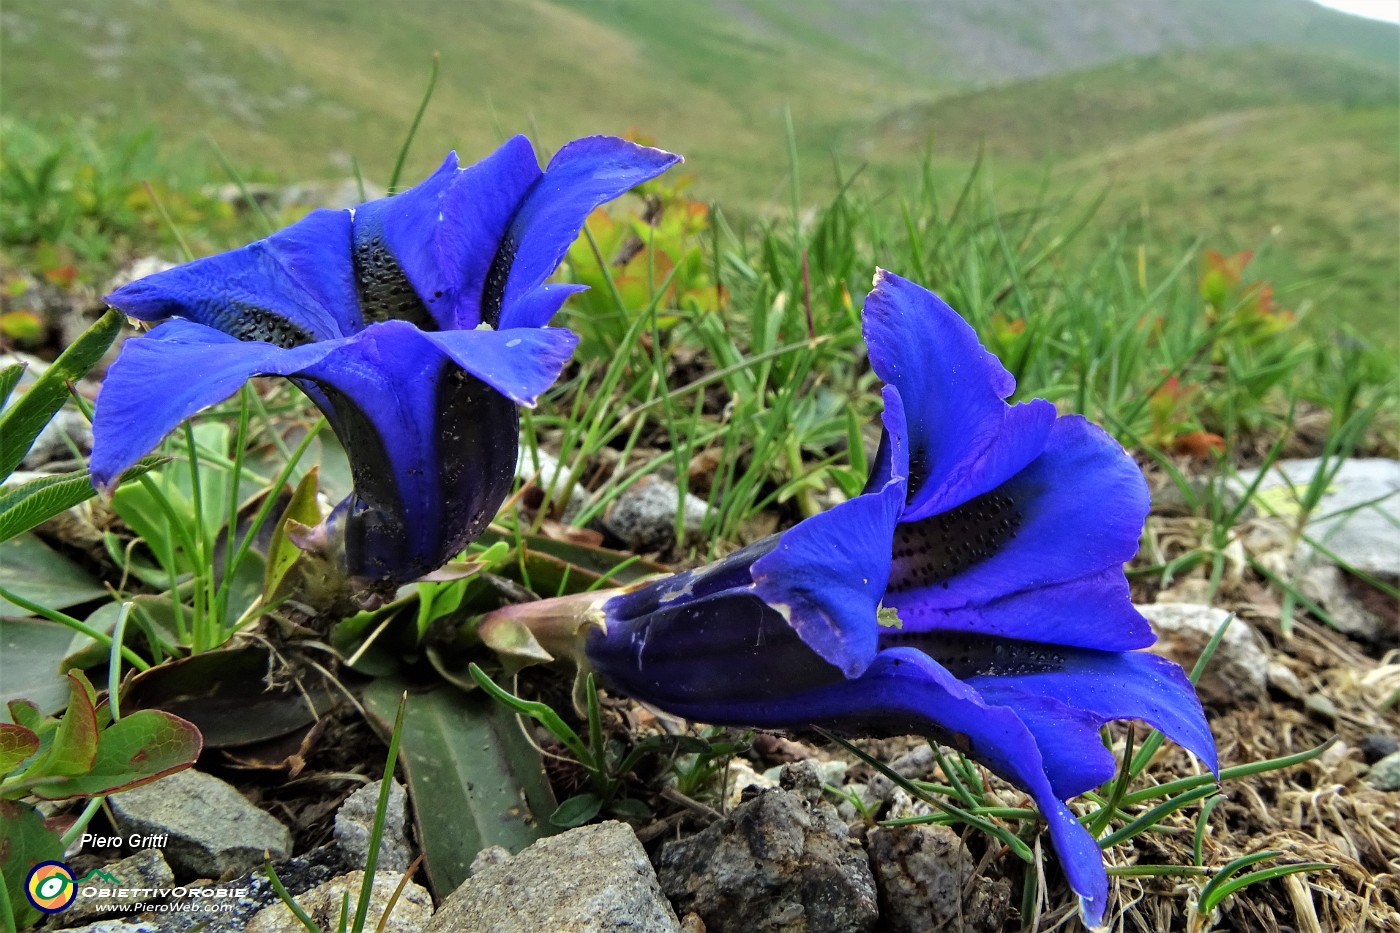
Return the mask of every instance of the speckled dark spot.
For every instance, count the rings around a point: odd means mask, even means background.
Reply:
[[[218,323],[219,329],[240,340],[251,341],[263,341],[284,348],[288,348],[312,342],[314,338],[312,334],[273,311],[242,303],[234,303],[228,317]]]
[[[1065,651],[1056,645],[991,636],[947,631],[923,632],[896,630],[881,630],[879,638],[880,648],[912,647],[924,652],[960,679],[976,676],[1014,676],[1057,671],[1062,669],[1067,659]]]
[[[399,263],[387,246],[380,225],[372,219],[354,224],[352,253],[356,289],[363,319],[366,324],[388,320],[404,320],[424,330],[437,330],[438,326]]]
[[[504,295],[507,280],[518,249],[518,244],[508,232],[502,239],[484,281],[480,304],[482,321],[492,327],[497,327],[502,310]]]
[[[1011,497],[1000,491],[992,491],[948,511],[916,522],[902,523],[896,527],[892,552],[893,564],[889,591],[900,592],[942,583],[962,571],[988,558],[1006,545],[1013,538],[1023,522],[1023,517]]]

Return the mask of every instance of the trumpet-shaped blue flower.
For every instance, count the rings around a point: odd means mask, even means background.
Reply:
[[[530,405],[556,379],[577,341],[571,331],[544,326],[577,286],[546,283],[591,210],[680,161],[676,155],[609,137],[590,137],[567,144],[541,172],[530,142],[517,136],[479,164],[461,168],[454,152],[429,179],[397,195],[338,211],[320,210],[264,240],[130,283],[106,298],[112,306],[143,322],[163,322],[149,335],[127,341],[97,400],[91,466],[95,484],[105,488],[183,419],[228,396],[253,375],[282,375],[294,381],[323,411],[350,458],[355,490],[332,511],[317,536],[349,575],[384,589],[439,567],[482,531],[510,490],[518,450],[518,405]]]
[[[1142,719],[1166,733],[1216,770],[1214,745],[1192,685],[1177,664],[1138,650],[1153,643],[1153,632],[1131,604],[1122,565],[1135,554],[1150,499],[1136,465],[1108,435],[1079,416],[1060,417],[1046,400],[1007,405],[1015,382],[956,313],[929,291],[882,271],[863,309],[871,365],[885,382],[884,438],[864,494],[715,563],[622,593],[596,607],[584,640],[584,659],[611,687],[685,717],[705,722],[779,729],[827,728],[850,734],[921,734],[963,750],[1032,796],[1047,820],[1051,839],[1088,923],[1101,922],[1108,893],[1100,847],[1064,802],[1112,777],[1115,764],[1098,731],[1109,720]]]

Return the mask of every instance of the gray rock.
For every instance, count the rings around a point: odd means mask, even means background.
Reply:
[[[1329,724],[1334,723],[1338,717],[1338,711],[1335,703],[1328,697],[1322,694],[1315,693],[1308,696],[1304,702],[1305,710],[1319,720]]]
[[[1400,577],[1400,461],[1380,458],[1346,460],[1341,464],[1305,525],[1304,533],[1350,566],[1370,574],[1393,578]],[[1287,509],[1295,500],[1281,487],[1290,486],[1300,496],[1325,464],[1319,458],[1280,461],[1270,468],[1255,494],[1256,503],[1264,493],[1260,511]],[[1297,559],[1302,567],[1310,566],[1315,559],[1328,560],[1305,540],[1299,544]],[[1240,480],[1247,485],[1257,475],[1257,471],[1241,472]]]
[[[276,819],[250,803],[229,784],[204,773],[189,768],[135,789],[112,795],[108,799],[122,833],[169,834],[164,854],[175,870],[201,877],[222,878],[235,876],[263,862],[266,852],[276,861],[288,857],[293,843],[288,829]]]
[[[1008,881],[980,878],[963,897],[974,872],[974,860],[956,832],[949,827],[924,824],[898,827],[884,827],[871,830],[867,844],[879,891],[881,927],[895,933],[939,933],[946,930],[999,929],[1011,902]]]
[[[1365,779],[1368,784],[1382,791],[1395,791],[1400,790],[1400,752],[1393,752],[1373,764]]]
[[[327,881],[295,897],[296,902],[324,931],[337,929],[345,893],[349,894],[350,919],[354,919],[364,877],[364,871],[354,871]],[[403,888],[383,926],[388,933],[419,933],[427,926],[433,913],[431,896],[423,887],[410,881]],[[303,933],[305,927],[285,903],[278,902],[262,909],[250,919],[246,927],[247,933]],[[376,871],[371,890],[366,929],[376,929],[403,876],[399,871]]]
[[[333,835],[335,840],[357,864],[365,865],[367,858],[381,783],[376,782],[358,789],[347,798],[335,815]],[[376,867],[377,871],[401,871],[407,868],[412,859],[411,850],[405,833],[406,819],[406,792],[397,781],[392,781],[382,832]]]
[[[1285,664],[1280,661],[1270,661],[1267,666],[1266,675],[1268,686],[1273,690],[1296,700],[1303,699],[1306,694],[1306,689],[1296,674]]]
[[[264,867],[259,868],[227,882],[189,887],[186,897],[172,901],[175,910],[156,916],[155,921],[161,933],[243,933],[247,923],[261,908],[280,903],[281,898],[272,885]],[[298,898],[318,885],[355,869],[339,845],[327,844],[298,857],[275,864],[277,874],[288,893]]]
[[[682,513],[686,543],[699,533],[701,525],[710,510],[708,503],[687,492],[682,503],[680,491],[674,484],[655,476],[644,476],[618,495],[601,518],[604,528],[624,541],[631,550],[641,553],[663,550],[675,544],[675,522],[678,508]]]
[[[1197,692],[1204,704],[1222,707],[1260,700],[1266,695],[1268,656],[1262,640],[1243,620],[1235,619],[1231,623],[1198,684]],[[1137,606],[1159,637],[1159,641],[1149,649],[1179,663],[1189,672],[1209,641],[1229,614],[1222,609],[1193,603],[1160,603]]]
[[[1366,762],[1373,765],[1382,759],[1400,750],[1400,743],[1393,737],[1380,734],[1371,734],[1362,738],[1359,744],[1359,748]]]
[[[663,896],[646,855],[632,830],[625,824],[612,820],[539,840],[502,865],[492,860],[473,866],[473,875],[445,900],[427,927],[428,933],[458,933],[472,929],[505,933],[611,933],[628,929],[648,933],[679,933],[679,923]]]
[[[137,889],[169,889],[173,883],[173,874],[161,851],[154,849],[147,849],[104,866],[101,870],[119,881],[119,885],[104,883],[91,885],[100,888],[106,887],[133,892],[124,896],[118,895],[86,897],[81,890],[89,885],[82,885],[77,898],[63,914],[64,922],[70,923],[86,920],[120,908],[152,902],[152,896]]]
[[[113,919],[96,922],[79,927],[65,928],[64,933],[159,933],[160,927],[149,922],[143,921],[135,922]]]
[[[1390,640],[1400,639],[1400,621],[1392,611],[1390,618],[1372,610],[1358,595],[1358,588],[1367,586],[1329,562],[1316,561],[1302,570],[1297,583],[1302,592],[1325,610],[1332,624],[1344,633],[1366,641],[1379,642],[1386,640],[1388,629]]]
[[[890,762],[890,768],[902,777],[913,780],[921,780],[927,778],[933,771],[935,760],[931,746],[924,742]],[[881,800],[889,801],[896,788],[895,782],[883,774],[877,772],[870,780],[869,785],[872,793]]]
[[[699,834],[665,844],[657,861],[661,886],[681,914],[696,913],[709,933],[856,933],[872,929],[878,915],[875,883],[866,855],[833,808],[821,800],[820,773],[808,761],[783,770],[782,784],[789,789],[766,790],[736,809],[729,818],[709,826]]]

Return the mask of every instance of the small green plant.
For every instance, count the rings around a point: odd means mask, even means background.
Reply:
[[[0,722],[0,848],[0,867],[14,921],[23,928],[39,917],[23,896],[27,869],[37,861],[61,859],[65,847],[87,823],[97,803],[106,795],[140,785],[192,765],[202,749],[200,733],[188,722],[160,710],[139,710],[120,717],[115,693],[100,704],[96,691],[81,671],[68,672],[70,691],[66,710],[61,717],[44,716],[34,704],[15,699],[9,703],[10,722]],[[89,800],[81,819],[63,838],[49,827],[32,801]]]

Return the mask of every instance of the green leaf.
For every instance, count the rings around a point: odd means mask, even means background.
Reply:
[[[306,473],[298,484],[286,509],[275,525],[269,545],[262,592],[267,603],[271,603],[283,595],[283,584],[288,572],[303,552],[288,536],[287,529],[289,520],[305,526],[314,526],[320,522],[321,514],[317,499],[319,469],[314,467]]]
[[[28,701],[26,705],[38,712],[52,713],[62,709],[68,697],[69,687],[62,674],[61,665],[73,632],[63,625],[45,620],[0,618],[0,700],[9,703],[12,718],[18,723],[34,728],[30,723],[19,718],[15,705]],[[9,605],[0,600],[0,606]]]
[[[27,367],[27,363],[15,363],[0,370],[0,410],[5,406],[11,393],[22,377]]]
[[[537,748],[531,744],[514,714],[482,694],[468,695],[451,688],[409,695],[402,734],[400,760],[407,778],[430,883],[439,896],[446,896],[466,879],[472,860],[481,849],[496,844],[515,853],[552,831],[546,819],[556,806]],[[375,680],[362,697],[366,708],[387,733],[408,682],[395,678]]]
[[[111,309],[67,348],[38,378],[30,389],[0,414],[0,477],[7,477],[17,468],[41,431],[52,419],[68,398],[69,384],[78,381],[100,360],[122,328],[125,318],[120,312]]]
[[[59,610],[108,597],[108,592],[89,573],[74,562],[46,545],[32,535],[22,535],[0,542],[0,585],[24,598],[49,608]],[[28,612],[0,597],[0,615],[28,615]]]
[[[604,801],[600,795],[591,792],[572,797],[562,803],[549,818],[551,825],[563,829],[570,829],[582,826],[597,816],[601,809]]]
[[[655,574],[668,572],[666,568],[624,552],[549,538],[541,535],[526,535],[521,539],[528,556],[545,555],[554,559],[549,561],[551,575],[557,578],[558,568],[564,566],[572,567],[571,577],[574,584],[582,583],[581,589],[601,578],[606,578],[612,586],[628,584]],[[489,530],[478,539],[480,544],[491,544],[501,541],[514,544],[514,538]],[[542,588],[536,587],[536,592],[542,592]]]
[[[81,673],[75,671],[68,674],[70,689],[68,704],[46,755],[32,766],[27,776],[34,778],[62,777],[87,773],[92,768],[98,752],[98,720],[91,686]]]
[[[24,893],[28,874],[32,867],[39,862],[63,859],[63,846],[57,833],[47,828],[42,816],[34,806],[23,802],[0,800],[0,871],[3,875],[5,888],[18,929],[28,929],[41,918],[41,914],[30,905]]]
[[[21,725],[0,722],[0,774],[6,774],[15,769],[18,765],[37,751],[39,747],[39,738],[32,730]]]
[[[130,647],[144,637],[148,643],[158,645],[156,657],[178,655],[181,651],[174,620],[174,609],[168,594],[142,594],[131,599],[132,609],[124,635],[125,644]],[[81,668],[85,670],[105,664],[110,659],[111,647],[82,632],[73,632],[59,669]],[[111,636],[122,611],[122,603],[110,602],[93,611],[84,621],[92,629]]]
[[[45,717],[34,703],[23,699],[15,699],[8,701],[7,706],[12,722],[36,732],[40,729]]]
[[[138,786],[191,766],[204,746],[199,732],[193,724],[161,710],[141,710],[125,716],[101,732],[96,757],[87,773],[35,786],[32,792],[42,799],[54,800],[105,795]]]
[[[310,724],[341,700],[319,675],[308,673],[297,681],[287,676],[288,670],[278,657],[261,645],[247,644],[238,647],[217,649],[162,664],[129,678],[122,688],[121,705],[122,710],[148,709],[169,711],[197,727],[209,748],[219,748],[251,744],[291,733]]]
[[[37,477],[22,484],[6,487],[0,493],[0,541],[6,540],[33,528],[50,518],[96,495],[88,470]],[[142,474],[161,461],[155,457],[122,474],[121,483]]]

